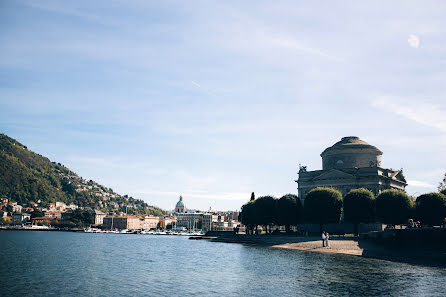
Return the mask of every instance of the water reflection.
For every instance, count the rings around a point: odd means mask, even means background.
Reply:
[[[445,290],[446,271],[442,270],[385,261],[340,255],[332,255],[249,246],[201,241],[191,241],[183,237],[139,235],[86,234],[47,232],[0,232],[0,247],[3,252],[0,258],[1,276],[0,285],[6,295],[46,296],[51,295],[76,296],[126,296],[131,295],[174,296],[297,296],[441,296]]]

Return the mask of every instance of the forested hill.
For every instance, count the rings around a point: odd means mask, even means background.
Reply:
[[[44,206],[51,202],[61,201],[67,204],[73,203],[79,206],[90,207],[107,211],[126,211],[130,214],[145,214],[164,215],[166,212],[156,207],[150,206],[140,199],[120,195],[114,192],[111,188],[107,188],[91,180],[83,179],[66,167],[59,163],[52,162],[47,158],[28,150],[26,146],[11,138],[4,134],[0,134],[0,197],[5,197],[22,205],[26,205],[31,201],[38,203]]]

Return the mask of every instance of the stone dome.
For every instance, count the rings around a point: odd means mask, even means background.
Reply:
[[[180,207],[184,207],[184,204],[182,200],[183,200],[182,196],[180,196],[180,200],[176,203],[176,208]]]
[[[376,147],[371,145],[355,136],[347,136],[349,137],[344,137],[338,142],[324,150],[321,154],[323,165],[323,170],[336,169],[362,167],[381,167],[381,158],[382,152]]]

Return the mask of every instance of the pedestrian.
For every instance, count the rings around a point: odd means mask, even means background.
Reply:
[[[322,247],[325,247],[326,238],[325,231],[323,231],[322,234]]]
[[[329,247],[329,234],[327,231],[325,234],[326,247]]]

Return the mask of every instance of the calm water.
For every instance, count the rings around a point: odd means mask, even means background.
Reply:
[[[189,240],[185,237],[144,235],[97,234],[53,232],[39,232],[1,231],[0,236],[0,295],[5,296],[191,296],[383,296],[446,296],[446,270],[339,255],[331,255],[220,243]]]

